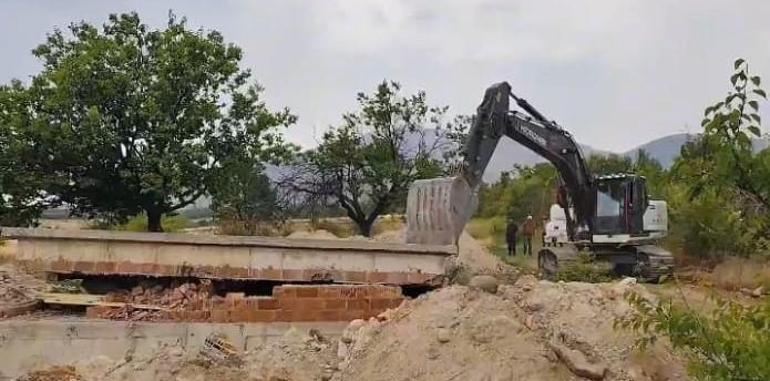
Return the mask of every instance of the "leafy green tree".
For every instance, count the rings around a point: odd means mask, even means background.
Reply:
[[[25,129],[38,142],[32,154],[41,168],[54,182],[49,189],[78,214],[113,217],[120,222],[141,212],[147,214],[149,231],[162,231],[161,216],[187,206],[205,194],[234,156],[253,162],[275,159],[289,152],[280,135],[281,128],[293,124],[296,118],[287,111],[271,112],[261,99],[262,88],[250,80],[250,72],[240,68],[242,49],[226,42],[218,31],[189,30],[184,20],[170,14],[165,29],[151,30],[135,13],[112,15],[102,28],[83,22],[69,26],[69,36],[57,29],[32,53],[44,63],[42,72],[34,76],[27,92]]]
[[[278,197],[278,193],[264,173],[262,167],[248,162],[243,161],[230,165],[226,176],[211,187],[212,202],[211,207],[217,219],[228,224],[235,223],[241,225],[238,230],[250,235],[256,234],[259,223],[271,223],[280,217],[281,207]]]
[[[684,199],[672,197],[675,202],[672,206],[672,222],[674,232],[679,231],[683,246],[693,246],[690,251],[701,256],[750,255],[770,250],[770,181],[770,152],[766,150],[755,154],[751,138],[761,136],[761,118],[758,113],[760,101],[766,98],[760,77],[750,75],[748,64],[741,58],[734,63],[735,70],[730,79],[732,87],[725,99],[705,109],[705,117],[702,123],[704,130],[700,137],[685,145],[678,160],[673,165],[670,181],[678,184],[686,191]]]
[[[48,205],[49,200],[43,190],[44,186],[42,176],[36,175],[33,163],[25,156],[26,148],[32,146],[34,142],[29,141],[22,132],[21,127],[25,122],[25,113],[22,108],[25,103],[26,94],[20,82],[15,81],[7,86],[0,86],[0,225],[7,226],[26,226],[34,224],[44,208]]]
[[[397,82],[382,81],[372,94],[358,93],[359,111],[343,115],[343,123],[325,133],[318,148],[303,155],[302,161],[295,166],[291,174],[282,180],[283,184],[313,200],[320,200],[341,207],[357,226],[362,235],[368,236],[377,217],[404,202],[408,188],[414,180],[439,176],[444,173],[441,156],[444,148],[452,143],[445,138],[446,126],[441,123],[447,108],[428,106],[424,91],[405,96],[401,94],[401,87]]]
[[[595,154],[591,155],[586,159],[589,170],[596,175],[600,175],[620,173],[630,173],[633,169],[633,162],[630,157],[611,153],[606,155],[600,154]]]

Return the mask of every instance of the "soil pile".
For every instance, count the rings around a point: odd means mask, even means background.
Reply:
[[[643,289],[632,282],[606,284],[554,283],[524,276],[514,285],[501,285],[495,295],[460,285],[447,287],[418,298],[389,313],[391,320],[351,324],[340,341],[341,352],[344,356],[336,380],[554,380],[575,378],[577,374],[594,379],[617,380],[685,379],[683,368],[663,345],[644,355],[636,353],[633,349],[634,336],[612,329],[614,319],[629,313],[630,307],[621,296],[628,290],[644,293]]]

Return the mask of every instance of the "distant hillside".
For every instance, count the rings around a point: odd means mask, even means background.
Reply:
[[[680,153],[681,147],[687,142],[697,138],[697,135],[693,134],[679,133],[662,137],[641,145],[622,154],[636,159],[639,150],[642,149],[646,151],[649,155],[659,161],[663,166],[667,168],[671,166]]]

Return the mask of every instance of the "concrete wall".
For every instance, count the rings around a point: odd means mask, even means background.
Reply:
[[[241,350],[249,350],[279,338],[291,327],[305,332],[311,328],[315,328],[328,337],[338,337],[348,322],[280,323],[248,323],[240,324],[119,322],[115,321],[60,320],[23,321],[13,320],[0,322],[0,380],[9,380],[22,374],[27,371],[43,366],[72,363],[100,356],[105,356],[115,360],[123,359],[128,353],[138,357],[151,354],[154,349],[163,344],[179,344],[188,351],[196,351],[200,349],[206,336],[213,332],[222,332]]]
[[[19,240],[17,260],[35,266],[41,270],[57,273],[109,274],[169,276],[187,276],[285,281],[302,281],[325,280],[354,283],[421,284],[430,282],[445,273],[447,258],[456,253],[454,246],[417,245],[364,241],[291,239],[267,237],[246,237],[77,230],[2,228],[2,236]]]

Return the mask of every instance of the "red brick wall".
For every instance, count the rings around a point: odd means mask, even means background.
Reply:
[[[389,308],[395,308],[404,300],[400,287],[377,285],[283,285],[274,287],[272,297],[246,297],[241,293],[229,293],[226,298],[217,297],[189,305],[183,310],[173,310],[154,315],[152,320],[195,321],[205,321],[217,323],[234,322],[296,322],[319,321],[345,321],[375,317]],[[115,314],[114,309],[96,306],[88,308],[87,315],[93,318],[107,318],[124,315]]]

